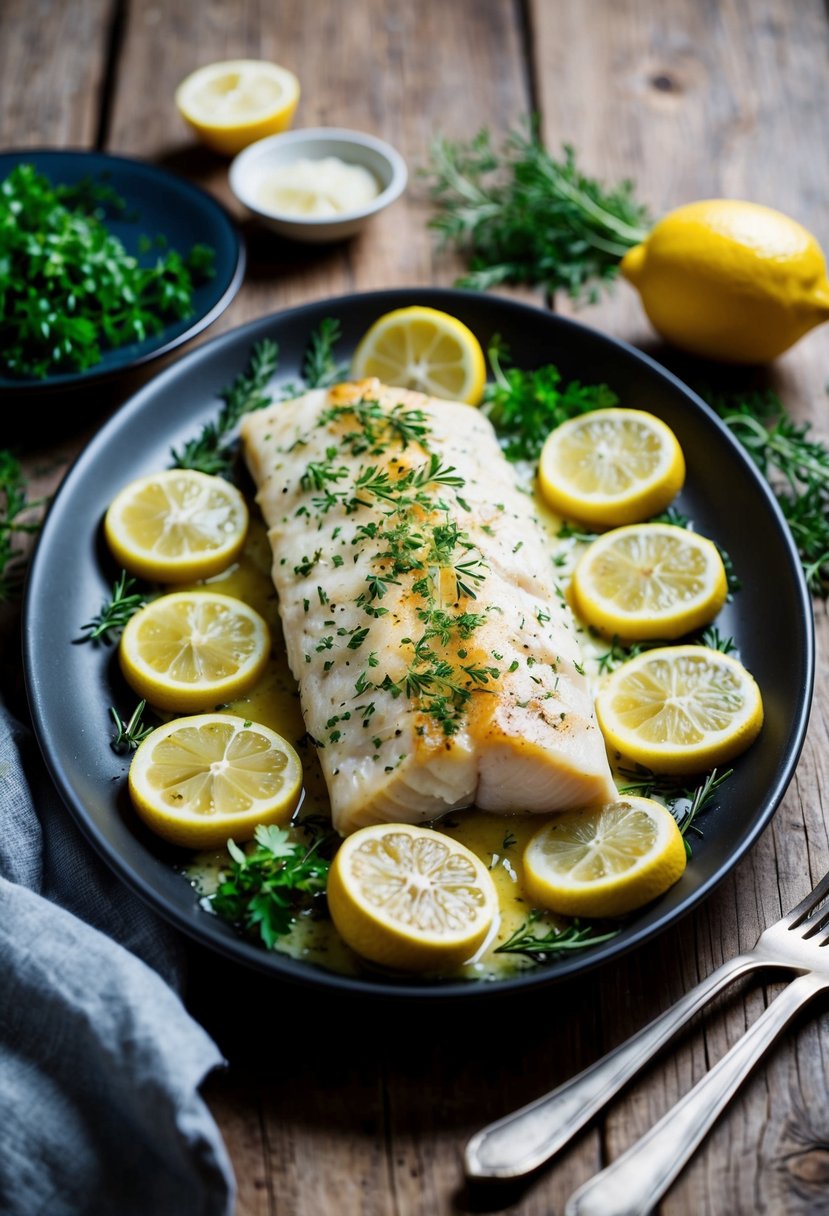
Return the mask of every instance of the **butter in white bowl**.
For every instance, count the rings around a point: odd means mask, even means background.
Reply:
[[[254,217],[284,237],[310,242],[326,242],[353,236],[376,214],[400,196],[409,176],[403,158],[389,144],[369,134],[338,128],[317,128],[287,132],[260,140],[246,148],[231,163],[228,180],[235,195]]]

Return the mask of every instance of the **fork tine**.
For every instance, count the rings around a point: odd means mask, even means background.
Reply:
[[[789,929],[797,928],[829,894],[829,873],[828,871],[809,894],[794,908],[784,917]]]
[[[829,906],[823,906],[809,917],[803,920],[800,925],[800,935],[805,939],[809,940],[813,938],[829,924]]]

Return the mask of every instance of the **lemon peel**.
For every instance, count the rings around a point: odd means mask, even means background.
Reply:
[[[682,487],[685,477],[684,455],[675,434],[667,424],[647,411],[621,407],[596,410],[570,419],[557,426],[547,437],[540,455],[538,470],[539,489],[551,508],[566,518],[600,528],[640,522],[665,510]]]
[[[211,577],[223,571],[235,561],[243,549],[249,522],[248,508],[240,491],[222,478],[187,469],[169,469],[137,479],[123,488],[109,506],[104,519],[104,535],[113,556],[128,572],[151,581],[178,583]]]
[[[674,640],[710,624],[722,607],[727,597],[727,575],[718,548],[705,536],[672,524],[644,523],[612,529],[590,543],[575,565],[570,590],[572,605],[579,616],[606,638],[618,637],[623,642],[651,639]]]
[[[752,744],[762,728],[764,712],[761,692],[752,675],[735,657],[700,645],[678,645],[647,650],[618,667],[599,690],[595,703],[597,718],[608,748],[620,757],[641,765],[658,774],[693,775],[732,761]]]
[[[440,971],[460,965],[471,958],[487,938],[497,913],[497,894],[492,878],[483,863],[463,844],[431,829],[401,824],[377,824],[362,828],[345,838],[334,857],[328,881],[328,905],[334,924],[344,941],[360,956],[382,966],[405,971]]]
[[[128,779],[129,793],[136,812],[152,831],[175,845],[193,849],[222,847],[230,837],[240,843],[252,838],[258,824],[283,824],[290,819],[298,803],[302,786],[302,767],[298,754],[289,742],[269,728],[231,714],[214,713],[177,718],[157,728],[141,742],[132,759]]]
[[[351,375],[357,380],[375,377],[383,383],[475,405],[481,401],[486,378],[486,363],[480,343],[470,329],[458,319],[441,310],[415,305],[390,311],[378,318],[358,343],[352,360]]]
[[[673,816],[657,801],[641,797],[626,797],[604,805],[564,812],[543,825],[529,841],[524,854],[524,882],[533,903],[569,917],[620,917],[653,901],[676,883],[685,871],[687,856],[683,839]]]
[[[711,199],[694,202],[670,211],[655,224],[645,240],[625,253],[620,265],[622,275],[637,289],[652,326],[671,344],[702,357],[733,363],[764,363],[773,360],[814,327],[829,319],[829,283],[823,251],[814,236],[789,216],[761,204],[731,199]]]
[[[263,673],[270,655],[271,641],[267,622],[246,603],[234,597],[206,590],[174,592],[149,602],[130,618],[121,635],[118,654],[123,676],[136,693],[157,708],[174,712],[193,712],[213,708],[248,693]]]

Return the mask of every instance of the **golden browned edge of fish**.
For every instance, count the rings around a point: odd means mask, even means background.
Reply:
[[[462,806],[506,813],[547,812],[606,801],[616,794],[570,614],[555,580],[552,556],[529,495],[519,489],[489,421],[474,407],[368,381],[315,390],[247,416],[241,428],[244,455],[257,488],[273,554],[272,571],[291,669],[298,682],[305,724],[319,751],[336,829],[343,834],[375,822],[427,822]]]

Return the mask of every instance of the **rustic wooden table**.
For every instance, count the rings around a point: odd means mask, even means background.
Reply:
[[[540,114],[549,146],[572,142],[586,171],[610,181],[631,176],[654,215],[696,197],[731,196],[763,201],[797,217],[827,246],[829,26],[823,0],[439,0],[141,0],[3,0],[0,10],[0,146],[93,147],[150,159],[209,189],[236,213],[249,239],[249,265],[242,291],[200,341],[272,311],[341,293],[387,286],[451,285],[460,267],[437,249],[425,225],[430,212],[426,188],[415,172],[436,132],[464,139],[485,125],[502,135],[531,110]],[[829,637],[824,603],[816,602],[819,672],[810,729],[797,774],[771,826],[704,905],[659,939],[583,980],[515,1002],[402,1010],[316,997],[252,976],[193,949],[189,1004],[224,1049],[230,1068],[210,1079],[206,1094],[226,1139],[239,1183],[238,1216],[386,1216],[489,1211],[525,1216],[561,1211],[569,1192],[633,1141],[739,1037],[778,989],[749,982],[717,1005],[555,1163],[520,1188],[471,1190],[464,1186],[460,1151],[472,1130],[572,1075],[656,1015],[799,898],[829,863],[823,792],[827,785],[826,713],[829,679],[821,665]],[[185,74],[203,63],[239,55],[277,60],[297,72],[303,87],[296,125],[342,124],[385,136],[403,152],[413,172],[407,195],[351,244],[317,250],[277,245],[244,221],[228,193],[225,163],[196,147],[173,110],[173,89]],[[827,1025],[817,1010],[794,1026],[742,1091],[663,1203],[664,1213],[812,1213],[829,1210],[829,1108],[826,1101]],[[826,437],[829,330],[807,336],[767,374],[791,411]],[[85,440],[153,368],[87,403],[56,443],[25,442],[20,453],[37,489],[52,490]],[[671,361],[671,354],[654,343],[634,293],[622,283],[610,301],[580,311],[581,319]],[[7,613],[3,646],[15,650]],[[526,293],[540,305],[569,306]]]

